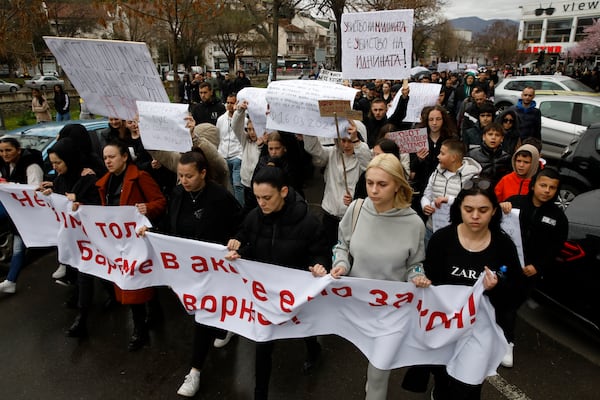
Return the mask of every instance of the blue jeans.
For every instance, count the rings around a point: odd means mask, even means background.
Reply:
[[[25,259],[25,253],[26,247],[21,237],[15,232],[13,240],[13,250],[12,257],[10,262],[9,271],[6,279],[12,282],[16,282],[19,274],[23,266]]]
[[[240,204],[240,205],[244,206],[244,188],[241,182],[240,169],[241,171],[241,159],[239,158],[226,159],[230,174],[230,179],[233,189],[235,198]]]
[[[69,112],[62,114],[58,112],[57,111],[56,117],[56,121],[67,121],[71,119],[70,117],[70,113]]]

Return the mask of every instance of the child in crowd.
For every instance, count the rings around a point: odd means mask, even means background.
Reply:
[[[482,134],[486,127],[490,125],[493,121],[495,111],[494,106],[491,102],[486,101],[478,108],[478,123],[464,130],[462,139],[468,151],[482,144]]]
[[[481,167],[478,162],[469,157],[465,157],[465,147],[463,142],[455,138],[445,140],[442,144],[438,158],[439,163],[437,167],[430,177],[421,200],[421,205],[423,212],[428,218],[426,225],[425,246],[433,233],[432,214],[441,207],[443,203],[452,204],[456,196],[462,188],[464,182],[470,179],[480,173]]]
[[[539,166],[539,152],[534,146],[527,144],[518,148],[512,158],[513,172],[503,177],[495,187],[495,193],[501,203],[511,196],[516,195],[526,195],[529,191],[529,186],[531,181],[531,177],[537,173]]]
[[[504,132],[501,125],[496,123],[492,123],[484,128],[481,147],[470,150],[467,155],[475,160],[481,165],[482,169],[480,175],[491,180],[493,184],[497,183],[502,177],[511,171],[511,156],[502,149],[501,145],[503,140]]]

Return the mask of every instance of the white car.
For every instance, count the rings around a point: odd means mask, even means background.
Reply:
[[[588,126],[596,122],[600,121],[600,97],[559,95],[552,96],[540,96],[535,98],[536,106],[540,111],[542,115],[542,125],[541,132],[543,148],[542,149],[543,156],[546,158],[559,159],[566,146],[570,144],[573,139],[578,137],[585,132]]]
[[[570,77],[561,75],[529,75],[525,76],[516,76],[506,78],[499,82],[494,91],[494,101],[497,109],[502,110],[516,104],[521,97],[521,93],[524,88],[530,86],[534,88],[536,92],[536,102],[537,96],[546,95],[575,95],[600,96],[600,93],[597,93],[587,86],[579,81]]]
[[[4,81],[5,80],[0,79],[0,92],[9,92],[13,93],[17,92],[20,88],[21,87],[17,84],[13,83]]]
[[[33,89],[38,89],[42,90],[51,89],[56,85],[61,85],[59,86],[64,87],[64,81],[54,76],[44,75],[37,75],[29,80],[25,80],[25,87]]]

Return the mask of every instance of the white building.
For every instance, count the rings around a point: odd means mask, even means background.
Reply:
[[[592,25],[596,19],[600,18],[600,0],[550,2],[549,0],[543,0],[546,2],[522,6],[522,15],[519,28],[518,38],[520,45],[520,51],[532,54],[537,54],[543,51],[548,55],[567,57],[570,50],[585,37],[584,29]]]

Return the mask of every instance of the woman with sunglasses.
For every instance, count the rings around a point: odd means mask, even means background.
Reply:
[[[495,122],[500,123],[504,131],[504,139],[502,143],[502,149],[506,152],[512,156],[514,153],[517,147],[520,135],[519,136],[519,131],[518,118],[516,112],[512,109],[508,109],[504,111],[497,117]]]
[[[516,248],[510,237],[501,230],[500,223],[502,213],[490,181],[486,179],[474,178],[463,184],[462,188],[451,208],[450,215],[451,225],[436,231],[431,238],[427,248],[424,266],[426,275],[434,285],[444,285],[448,284],[473,286],[483,272],[483,283],[485,290],[496,310],[497,320],[502,310],[512,306],[512,294],[523,285],[522,274]],[[434,366],[430,369],[436,379],[431,399],[464,399],[475,400],[480,399],[482,384],[476,385],[467,384],[449,376],[444,366]],[[502,328],[503,321],[497,321]],[[506,265],[506,272],[502,272],[503,268]]]

